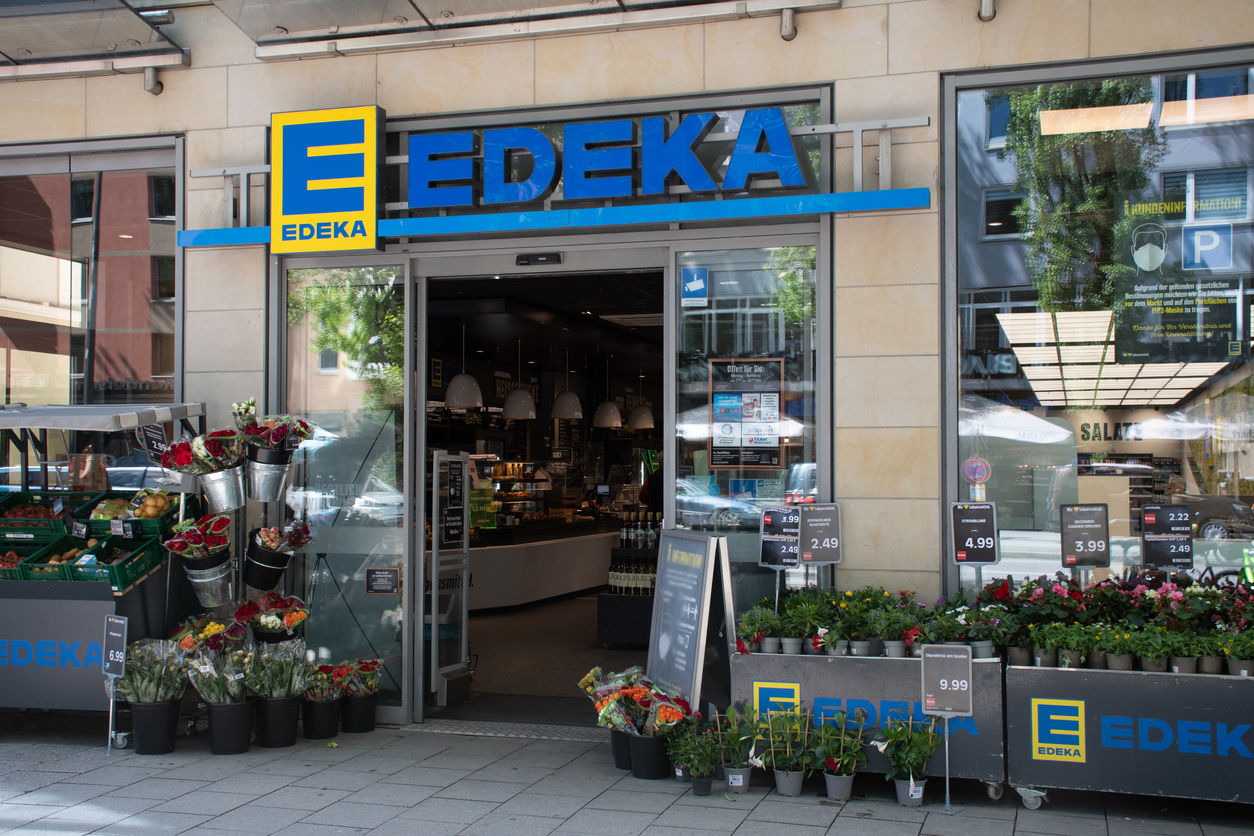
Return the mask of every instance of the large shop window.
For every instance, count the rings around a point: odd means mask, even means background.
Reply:
[[[404,267],[382,267],[289,269],[287,273],[287,411],[318,424],[313,436],[297,452],[287,500],[287,518],[306,516],[314,539],[307,550],[304,599],[321,617],[307,629],[306,643],[324,661],[360,658],[381,658],[384,670],[379,698],[384,705],[401,705],[402,602],[400,594],[367,594],[367,569],[404,569],[403,491]],[[349,375],[326,374],[325,357],[341,357]]]
[[[676,524],[681,527],[717,532],[728,536],[732,559],[735,608],[743,610],[774,590],[775,572],[759,568],[758,531],[762,507],[817,501],[815,395],[816,367],[815,246],[678,253],[676,271],[679,278],[676,432]],[[806,585],[805,568],[787,571],[788,585]]]
[[[1110,570],[1143,569],[1142,530],[1148,505],[1187,505],[1191,515],[1192,543],[1187,547],[1194,566],[1243,567],[1254,549],[1254,365],[1250,361],[1254,292],[1251,282],[1251,171],[1254,167],[1254,102],[1250,95],[1251,67],[959,91],[957,102],[957,233],[961,394],[957,413],[958,467],[953,476],[960,501],[985,498],[996,505],[1002,562],[996,573],[1028,578],[1064,569],[1069,554],[1082,566],[1085,549],[1061,535],[1060,508],[1070,504],[1107,504],[1110,519]],[[990,124],[1004,135],[1004,143],[988,143]],[[975,573],[963,568],[961,582],[970,587]]]
[[[167,403],[176,399],[176,341],[175,208],[179,199],[173,168],[91,171],[58,157],[59,165],[39,159],[8,164],[12,170],[72,169],[76,172],[0,175],[0,373],[3,377],[4,402],[33,405]],[[49,459],[56,460],[91,443],[109,456],[109,466],[148,465],[146,458],[121,436],[99,439],[76,438],[69,434],[50,437]]]

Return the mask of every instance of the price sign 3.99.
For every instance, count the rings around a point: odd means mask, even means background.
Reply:
[[[997,533],[995,507],[993,503],[951,503],[954,553],[955,562],[961,565],[975,565],[994,564],[998,562]]]
[[[1086,505],[1065,505],[1060,508],[1062,561],[1063,567],[1110,567],[1108,506],[1104,504]]]

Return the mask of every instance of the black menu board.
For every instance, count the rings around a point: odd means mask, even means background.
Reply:
[[[730,703],[730,668],[731,638],[734,634],[730,593],[730,575],[726,552],[726,539],[692,532],[668,530],[662,533],[659,550],[658,571],[646,674],[657,684],[688,701],[695,711],[700,702],[711,702],[723,707]]]
[[[1193,565],[1191,508],[1187,505],[1142,505],[1142,523],[1141,548],[1142,564],[1147,567],[1164,568],[1188,568]]]

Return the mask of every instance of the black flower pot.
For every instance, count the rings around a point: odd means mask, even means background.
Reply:
[[[246,447],[246,455],[249,460],[263,464],[290,464],[295,451],[283,448],[277,449],[262,447],[247,442]]]
[[[231,560],[231,552],[229,548],[225,548],[201,557],[189,557],[181,555],[185,568],[195,571],[204,571],[218,567]]]
[[[255,705],[253,699],[240,703],[207,703],[211,753],[217,755],[242,754],[248,750],[253,728]]]
[[[244,582],[248,586],[261,591],[269,591],[277,588],[284,573],[293,556],[291,552],[276,551],[264,548],[257,539],[259,529],[254,529],[249,533],[244,570]]]
[[[284,630],[278,630],[272,631],[259,628],[255,626],[252,628],[254,640],[260,643],[274,644],[299,638],[303,635],[303,622],[293,627],[291,632]]]
[[[341,698],[327,701],[320,701],[302,700],[302,711],[303,733],[304,739],[313,739],[317,740],[333,738],[337,735],[341,711]]]
[[[611,729],[610,737],[611,745],[611,750],[616,768],[627,770],[632,769],[630,735],[618,729]]]
[[[177,735],[177,724],[181,701],[175,700],[166,702],[148,704],[138,703],[130,703],[132,715],[136,755],[158,755],[170,753],[174,748]]]
[[[296,743],[297,728],[301,701],[299,697],[275,699],[258,698],[256,712],[257,724],[257,744],[264,748],[280,748],[292,746]]]
[[[375,727],[375,712],[377,701],[377,694],[356,696],[347,696],[342,699],[342,714],[341,721],[342,731],[346,733],[367,733],[373,731]]]
[[[666,741],[664,737],[642,736],[630,736],[631,766],[635,778],[655,780],[668,777],[672,774],[666,748]]]

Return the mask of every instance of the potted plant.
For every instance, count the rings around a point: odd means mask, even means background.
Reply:
[[[319,665],[309,673],[301,704],[303,735],[306,739],[328,739],[334,737],[338,730],[341,707],[341,699],[340,682],[348,673],[347,669],[328,665]]]
[[[781,637],[783,630],[782,620],[778,614],[772,611],[766,610],[761,620],[760,653],[779,653],[781,648]]]
[[[827,607],[824,600],[811,596],[800,601],[796,606],[793,616],[801,631],[803,640],[802,649],[804,653],[812,654],[817,653],[821,644],[820,629],[824,629],[827,621]],[[814,643],[816,638],[820,638],[819,644]],[[822,596],[827,597],[825,591]]]
[[[116,695],[127,701],[131,707],[136,755],[158,755],[172,752],[175,743],[180,702],[186,689],[187,677],[183,667],[183,660],[176,641],[141,640],[127,647],[125,672],[116,682]]]
[[[311,666],[305,660],[305,647],[303,642],[298,641],[288,644],[275,644],[261,645],[255,654],[253,662],[246,673],[244,683],[249,693],[256,697],[257,743],[264,748],[280,748],[294,745],[300,712],[300,700],[307,688]]]
[[[1148,625],[1145,629],[1133,634],[1132,641],[1133,653],[1139,657],[1141,670],[1153,672],[1164,672],[1171,652],[1172,642],[1172,635],[1162,628],[1156,625]]]
[[[1091,637],[1084,625],[1077,624],[1059,625],[1057,632],[1057,659],[1058,667],[1075,669],[1081,667],[1084,658],[1091,647]]]
[[[815,727],[812,738],[815,760],[823,766],[827,797],[834,801],[846,801],[850,798],[855,772],[866,765],[865,737],[866,731],[865,722],[867,714],[864,709],[858,709],[853,724],[849,723],[846,712],[837,712]]]
[[[246,602],[238,607],[235,614],[235,621],[251,628],[254,639],[260,643],[274,643],[288,641],[298,638],[308,614],[302,601],[294,597],[285,597],[275,591],[264,593],[259,600]]]
[[[161,457],[162,467],[168,470],[199,476],[200,486],[205,495],[211,513],[222,513],[244,506],[243,470],[239,463],[243,453],[243,434],[234,429],[215,431],[203,436],[184,436],[169,447]]]
[[[921,806],[926,779],[925,774],[928,763],[943,738],[935,731],[936,717],[925,723],[915,723],[913,716],[903,720],[895,718],[886,722],[872,743],[888,757],[890,766],[885,778],[894,780],[899,804],[906,806]]]
[[[1134,656],[1132,639],[1136,635],[1135,631],[1115,625],[1110,629],[1098,633],[1098,646],[1105,654],[1107,668],[1111,670],[1132,670]]]
[[[1106,658],[1104,650],[1101,645],[1101,637],[1103,633],[1111,629],[1107,624],[1088,624],[1083,627],[1086,635],[1087,649],[1083,664],[1088,669],[1107,669]]]
[[[716,727],[719,739],[723,770],[730,792],[739,793],[749,790],[751,767],[749,760],[753,754],[758,731],[756,717],[751,708],[741,704],[729,706],[725,715],[716,716]]]
[[[759,604],[751,607],[741,615],[737,627],[737,651],[743,654],[759,652],[761,639],[765,636],[771,617],[775,614],[763,605]]]
[[[1065,625],[1058,623],[1051,622],[1032,625],[1030,629],[1030,637],[1032,646],[1033,664],[1038,667],[1057,667],[1057,650],[1061,642],[1066,641]]]
[[[972,648],[972,658],[991,658],[996,655],[997,646],[1003,644],[1011,626],[1011,614],[1005,606],[998,604],[983,605],[971,614],[968,620],[968,643]]]
[[[688,727],[685,732],[689,737],[687,752],[687,766],[691,775],[692,791],[694,796],[709,796],[711,789],[714,772],[720,761],[720,751],[718,734],[712,729],[698,719]]]
[[[1168,644],[1169,650],[1169,658],[1168,663],[1172,673],[1196,673],[1197,669],[1200,643],[1197,637],[1191,633],[1175,633],[1170,635]]]
[[[1222,646],[1225,655],[1227,659],[1228,673],[1234,676],[1254,676],[1254,630],[1246,630],[1239,633],[1225,633]]]
[[[276,589],[294,553],[310,542],[312,538],[307,524],[301,521],[295,521],[285,529],[274,527],[254,529],[249,535],[244,568],[244,582],[246,586],[259,591]]]
[[[849,645],[849,640],[843,636],[840,627],[833,626],[833,627],[824,631],[819,640],[821,648],[829,655],[836,656],[842,656],[846,655]]]
[[[252,733],[255,702],[248,697],[244,682],[253,661],[253,654],[241,647],[230,647],[219,653],[206,649],[187,660],[186,667],[190,681],[207,705],[211,753],[220,755],[239,754],[247,751]]]
[[[1198,673],[1209,674],[1221,674],[1225,668],[1223,645],[1225,634],[1218,630],[1210,630],[1197,638],[1198,661],[1197,667]]]
[[[350,670],[342,679],[342,689],[344,696],[342,704],[341,728],[346,733],[366,733],[374,730],[377,695],[381,680],[381,663],[374,659],[345,662],[340,664]]]
[[[804,778],[813,771],[815,761],[813,748],[810,744],[811,725],[808,711],[780,711],[769,715],[767,725],[767,750],[755,765],[767,766],[773,770],[778,794],[782,796],[795,797],[800,795]]]
[[[885,655],[889,657],[902,658],[906,656],[907,650],[907,645],[903,635],[907,625],[905,618],[900,609],[895,606],[887,609],[878,610],[872,614],[870,621],[875,636],[883,642]]]
[[[693,739],[692,727],[696,724],[698,717],[689,717],[674,725],[665,736],[665,745],[667,754],[673,766],[676,779],[681,782],[691,782],[689,763]]]

